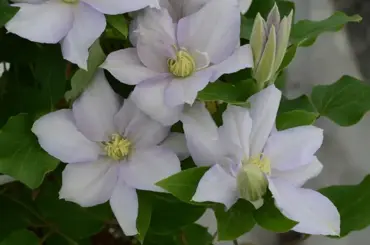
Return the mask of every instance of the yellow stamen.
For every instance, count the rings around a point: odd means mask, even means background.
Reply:
[[[132,143],[127,139],[118,134],[113,134],[110,138],[112,139],[108,142],[104,142],[104,149],[107,155],[111,158],[115,160],[121,160],[128,156],[131,152],[132,148]]]
[[[270,160],[266,157],[263,156],[263,154],[261,154],[256,157],[253,157],[248,160],[248,163],[253,164],[254,164],[264,173],[268,175],[272,174],[271,173],[271,165]]]
[[[184,78],[189,76],[192,75],[196,68],[195,60],[194,59],[188,51],[184,49],[181,49],[176,52],[176,59],[169,58],[167,62],[169,70],[175,76]]]

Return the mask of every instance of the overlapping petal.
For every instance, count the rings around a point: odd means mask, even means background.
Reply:
[[[84,3],[80,3],[79,5],[73,8],[73,24],[67,35],[65,37],[62,42],[62,47],[63,57],[71,62],[76,64],[83,69],[87,70],[87,61],[89,54],[89,48],[94,42],[103,32],[106,26],[105,15],[92,8],[88,5]]]

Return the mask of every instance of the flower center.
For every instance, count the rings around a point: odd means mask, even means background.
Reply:
[[[268,183],[265,174],[270,175],[271,173],[271,165],[269,159],[260,154],[260,155],[251,158],[247,160],[243,161],[243,165],[240,171],[237,176],[237,181],[240,197],[252,202],[260,200],[267,190]]]
[[[103,143],[106,154],[111,158],[115,160],[121,160],[127,157],[131,153],[132,147],[132,143],[127,139],[118,134],[112,134],[110,138],[110,141],[106,142]]]
[[[191,55],[186,49],[181,48],[180,50],[176,51],[176,57],[175,59],[169,58],[167,62],[169,70],[173,75],[179,77],[184,78],[190,76],[196,70],[196,66],[194,58]]]
[[[270,160],[266,157],[263,156],[263,154],[260,154],[259,156],[253,157],[248,160],[247,164],[253,164],[257,166],[262,172],[268,175],[272,174],[271,173],[271,165]]]
[[[79,0],[61,0],[64,2],[68,4],[75,4],[79,2]]]

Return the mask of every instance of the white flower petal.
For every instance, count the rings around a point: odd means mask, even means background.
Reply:
[[[252,128],[250,139],[251,144],[250,153],[251,156],[255,156],[261,153],[272,130],[273,129],[277,113],[281,97],[281,92],[273,85],[269,86],[260,92],[254,95],[248,100],[251,105],[250,114],[253,123]]]
[[[113,190],[117,183],[118,177],[118,165],[114,162],[105,158],[103,158],[94,162],[86,163],[80,163],[68,164],[64,170],[62,176],[62,187],[59,194],[60,198],[77,203],[83,207],[89,207],[104,203],[109,200],[112,194]]]
[[[252,0],[239,0],[240,10],[242,14],[245,14],[249,9],[252,3]]]
[[[213,81],[218,79],[221,75],[226,74],[230,74],[236,72],[245,68],[248,68],[253,67],[253,57],[250,45],[249,44],[247,45],[241,46],[240,48],[236,49],[234,53],[229,57],[218,65],[212,66],[212,69],[215,70],[214,78],[213,76],[212,78]]]
[[[330,200],[318,192],[311,190],[302,188],[298,188],[282,180],[274,179],[269,179],[269,188],[273,195],[276,205],[285,216],[300,223],[293,228],[294,231],[308,234],[319,235],[340,235],[340,216],[338,211]]]
[[[206,52],[209,56],[212,63],[217,64],[223,61],[232,55],[239,42],[240,24],[241,23],[239,6],[237,0],[212,0],[197,12],[180,20],[178,24],[177,35],[179,46],[187,48],[192,51],[197,50],[201,52]]]
[[[137,194],[135,189],[128,186],[120,177],[119,180],[115,188],[114,188],[112,196],[110,200],[110,205],[115,216],[121,228],[126,236],[132,236],[138,233],[136,226],[136,222],[138,214],[139,207]]]
[[[91,6],[81,3],[73,9],[74,14],[74,18],[73,25],[71,29],[68,33],[66,37],[62,41],[62,49],[63,57],[67,60],[71,62],[76,64],[83,69],[87,70],[87,62],[89,54],[89,48],[94,42],[103,32],[106,26],[105,16],[101,13],[90,7]]]
[[[170,128],[164,126],[159,122],[154,120],[140,110],[131,99],[126,99],[123,106],[120,110],[115,116],[114,121],[115,124],[119,130],[119,133],[121,133],[131,141],[134,143],[135,147],[148,147],[156,145],[163,141],[167,137],[169,133]]]
[[[224,204],[228,209],[237,201],[238,197],[237,182],[235,178],[230,175],[220,166],[217,164],[213,166],[207,171],[201,179],[198,185],[196,192],[193,197],[192,200],[196,202],[204,202],[208,201],[220,203]]]
[[[174,152],[178,157],[181,161],[189,157],[189,151],[187,147],[185,135],[181,133],[172,132],[174,133],[170,133],[168,136],[160,145]]]
[[[219,140],[218,129],[216,125],[208,111],[203,103],[197,102],[192,106],[186,109],[181,117],[181,122],[182,120],[185,135],[187,142],[187,146],[192,157],[195,163],[199,166],[209,166],[214,164],[219,159],[223,152],[222,149],[222,145]]]
[[[275,133],[270,136],[265,146],[264,150],[264,154],[271,161],[271,165],[272,169],[276,169],[281,171],[286,170],[294,169],[300,166],[303,166],[310,163],[313,159],[314,155],[319,148],[322,144],[323,140],[323,130],[314,126],[303,126],[280,131]]]
[[[8,183],[16,181],[17,180],[12,177],[7,175],[0,175],[0,186]]]
[[[117,131],[117,130],[113,122],[114,115],[118,112],[120,105],[120,100],[118,95],[113,91],[105,77],[103,70],[99,70],[96,74],[91,84],[73,104],[73,113],[78,129],[88,138],[93,141],[99,142],[108,140],[109,136]]]
[[[82,133],[77,130],[71,110],[66,109],[50,113],[42,117],[35,122],[32,128],[32,132],[38,137],[38,141],[42,148],[50,154],[63,162],[70,163],[94,161],[96,160],[101,152],[101,150],[98,144],[87,139]]]
[[[105,14],[115,15],[135,11],[149,6],[150,7],[154,7],[158,8],[159,6],[158,0],[134,0],[136,1],[130,0],[103,0],[105,1],[97,0],[81,0],[84,2],[90,5],[97,10]]]
[[[169,82],[167,78],[167,80],[155,81],[147,81],[136,86],[130,97],[141,110],[152,118],[162,123],[163,125],[170,126],[177,122],[183,109],[182,105],[175,107],[170,107],[165,104],[164,97],[165,88],[166,88]]]
[[[144,190],[160,192],[164,192],[163,189],[155,185],[159,181],[177,173],[181,170],[180,162],[178,158],[175,153],[163,147],[157,146],[158,147],[143,148],[135,149],[135,151],[131,157],[128,162],[122,163],[120,175],[128,185],[137,189]]]
[[[151,70],[144,66],[139,59],[136,48],[127,48],[110,53],[105,61],[101,66],[103,68],[107,70],[116,78],[123,83],[131,85],[135,85],[143,81],[153,78],[158,77],[162,78],[164,76],[159,73]]]
[[[198,92],[202,90],[206,87],[210,80],[213,75],[213,71],[209,69],[205,69],[195,73],[189,77],[185,78],[174,78],[169,84],[165,91],[165,102],[171,107],[182,105],[186,103],[192,105],[197,97]]]
[[[294,169],[285,171],[281,171],[274,169],[272,170],[271,177],[285,180],[295,186],[300,187],[306,183],[306,181],[319,175],[323,168],[323,166],[319,160],[315,156],[314,159],[311,163],[298,167]]]
[[[202,8],[209,0],[160,0],[160,6],[168,10],[171,16],[174,20],[176,22],[180,19],[184,17],[192,14],[196,12]]]
[[[251,132],[252,126],[252,121],[248,109],[236,106],[229,105],[225,112],[223,114],[223,126],[220,127],[220,135],[223,135],[223,138],[227,138],[237,146],[241,147],[243,151],[244,158],[248,159],[250,156],[249,152],[250,144],[249,140]]]
[[[25,3],[15,4],[12,6],[17,6],[21,8],[16,15],[6,24],[6,29],[10,32],[18,35],[34,42],[47,43],[58,43],[68,32],[72,26],[73,20],[73,14],[71,6],[60,1],[49,1],[41,4],[31,4]]]
[[[175,57],[175,47],[176,43],[175,34],[175,25],[166,9],[156,10],[158,9],[145,9],[144,14],[138,16],[138,27],[135,32],[138,34],[137,50],[141,61],[149,68],[155,71],[167,73],[168,71],[167,59],[171,57]]]

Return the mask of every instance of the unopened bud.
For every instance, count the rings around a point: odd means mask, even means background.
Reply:
[[[252,48],[254,63],[253,75],[257,82],[262,88],[268,82],[273,83],[280,66],[281,66],[283,60],[288,46],[293,16],[293,11],[287,16],[285,16],[281,21],[279,10],[276,4],[275,5],[268,15],[267,21],[264,20],[260,14],[257,14],[252,31],[250,43]]]

